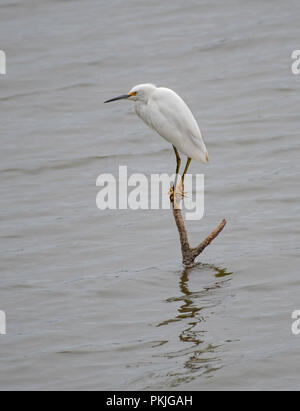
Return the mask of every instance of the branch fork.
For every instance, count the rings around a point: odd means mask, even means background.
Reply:
[[[195,247],[191,247],[189,243],[188,238],[187,232],[184,221],[182,216],[180,207],[178,203],[177,195],[170,196],[170,200],[174,217],[179,234],[181,247],[182,257],[182,261],[185,266],[190,266],[193,264],[196,257],[203,252],[206,247],[216,238],[226,225],[226,221],[224,218],[222,221],[199,245]]]

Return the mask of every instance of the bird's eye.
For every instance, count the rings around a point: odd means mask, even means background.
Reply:
[[[130,96],[136,96],[137,92],[132,92],[128,94],[132,95]]]

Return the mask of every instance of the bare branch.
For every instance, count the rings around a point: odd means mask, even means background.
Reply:
[[[171,200],[173,214],[177,227],[179,233],[181,248],[182,256],[182,260],[184,265],[188,266],[194,263],[195,258],[214,240],[223,229],[226,225],[226,221],[227,220],[223,219],[219,226],[208,235],[205,240],[200,243],[197,247],[191,247],[189,243],[186,229],[180,208],[174,205],[174,197],[170,197],[170,202]]]
[[[195,256],[195,258],[214,240],[223,229],[224,228],[226,224],[226,220],[224,218],[217,228],[210,233],[205,240],[198,245],[198,246],[193,249],[193,253]]]

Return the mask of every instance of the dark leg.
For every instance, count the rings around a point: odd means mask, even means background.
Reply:
[[[191,162],[191,158],[188,157],[187,161],[182,177],[182,183],[183,185],[185,175],[187,172]]]
[[[174,145],[173,144],[174,153],[175,151],[177,165],[176,166],[176,173],[174,186],[170,188],[170,198],[171,202],[174,202],[175,200],[175,193],[177,185],[178,177],[180,169],[181,161],[180,155],[179,155],[178,151]]]
[[[180,155],[179,155],[178,151],[174,145],[173,144],[173,148],[176,156],[177,164],[176,169],[176,173],[175,186],[176,188],[177,182],[177,177],[179,173],[180,169],[181,161]]]

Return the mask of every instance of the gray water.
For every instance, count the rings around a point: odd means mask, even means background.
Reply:
[[[7,335],[0,335],[0,389],[37,390],[148,390],[300,389],[300,337],[291,333],[292,311],[300,309],[299,206],[300,149],[299,132],[300,76],[292,75],[291,52],[299,47],[299,27],[300,7],[297,1],[126,1],[0,0],[0,48],[7,53],[7,75],[0,75],[1,142],[0,187],[1,217],[1,279],[0,308],[7,314]],[[103,105],[103,100],[126,92],[141,81],[171,87],[186,100],[199,122],[210,156],[209,167],[192,162],[191,173],[205,173],[205,215],[202,220],[187,222],[192,244],[199,243],[225,216],[228,222],[223,232],[204,252],[195,267],[183,270],[177,232],[170,210],[99,210],[96,206],[96,177],[103,172],[118,176],[118,165],[128,165],[128,173],[173,173],[176,160],[171,146],[143,124],[135,115],[132,104],[124,101]]]

